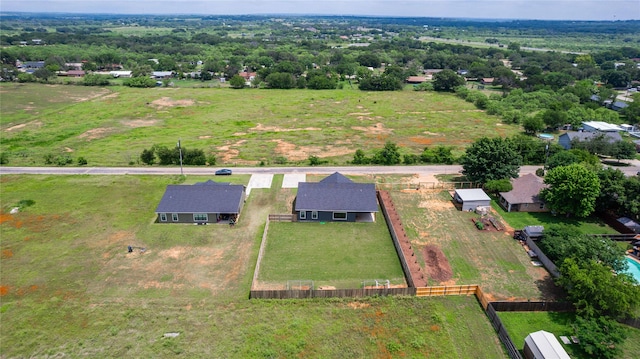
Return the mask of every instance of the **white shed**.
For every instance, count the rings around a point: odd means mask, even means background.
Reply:
[[[571,359],[555,336],[551,333],[542,330],[537,332],[531,333],[525,338],[524,355],[525,359]]]
[[[490,206],[490,197],[481,189],[455,189],[454,200],[458,203],[462,203],[462,211],[470,211],[474,210],[478,207],[486,207]]]

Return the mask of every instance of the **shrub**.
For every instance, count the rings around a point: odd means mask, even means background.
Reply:
[[[77,162],[79,166],[82,166],[87,165],[88,162],[87,161],[84,157],[78,157]]]
[[[484,189],[490,192],[498,193],[499,192],[507,192],[512,190],[512,185],[509,179],[501,179],[497,180],[493,180],[487,181],[484,185]]]

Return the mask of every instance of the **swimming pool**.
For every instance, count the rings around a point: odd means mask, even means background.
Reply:
[[[625,272],[631,274],[640,284],[640,263],[639,263],[632,259],[626,256],[625,261],[626,259],[628,266],[628,268]]]
[[[544,140],[552,140],[554,138],[553,135],[544,133],[542,133],[538,135],[538,137]]]

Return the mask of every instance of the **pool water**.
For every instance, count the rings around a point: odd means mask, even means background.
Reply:
[[[639,263],[628,257],[624,258],[626,259],[628,266],[628,270],[627,268],[626,273],[631,274],[636,280],[636,281],[640,283],[640,263]]]

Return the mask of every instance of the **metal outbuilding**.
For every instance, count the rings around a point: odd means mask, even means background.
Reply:
[[[553,334],[542,330],[529,334],[525,339],[524,354],[524,358],[529,359],[570,359],[568,354]]]
[[[474,210],[478,207],[489,207],[491,199],[482,189],[455,189],[454,199],[455,201],[462,204],[462,211],[470,211]]]

